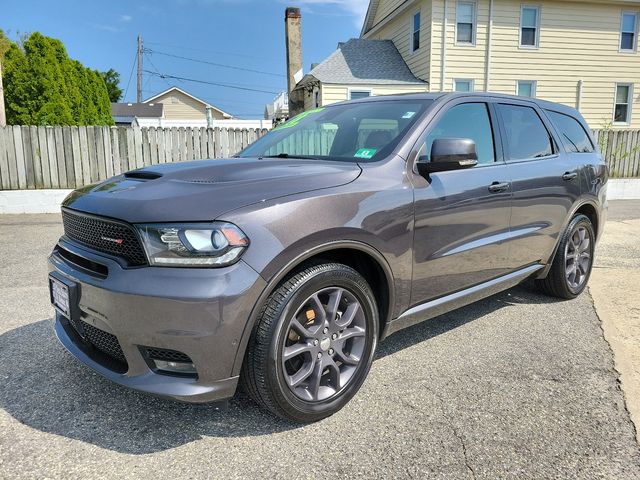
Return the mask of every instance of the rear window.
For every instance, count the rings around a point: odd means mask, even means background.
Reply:
[[[559,131],[562,138],[563,144],[568,152],[575,153],[589,153],[594,151],[593,145],[587,133],[580,122],[571,116],[549,110],[545,110],[553,123]]]
[[[527,106],[504,104],[498,104],[498,110],[503,122],[506,133],[507,153],[509,160],[517,160],[534,159],[552,155],[553,151],[550,135],[535,109]]]

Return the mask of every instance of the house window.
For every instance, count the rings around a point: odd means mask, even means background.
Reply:
[[[474,80],[470,79],[454,79],[453,84],[454,82],[454,91],[457,92],[470,92],[474,91]]]
[[[314,92],[314,104],[315,108],[321,107],[320,106],[320,91],[317,89],[315,89]]]
[[[635,51],[636,47],[637,23],[637,13],[623,12],[621,22],[620,51]]]
[[[538,47],[539,33],[539,16],[540,11],[539,7],[531,6],[523,6],[521,10],[520,41],[520,47]]]
[[[534,81],[522,80],[517,82],[516,94],[519,96],[535,98],[536,94],[536,82]]]
[[[420,37],[421,17],[421,13],[417,12],[413,17],[412,35],[411,40],[411,51],[414,52],[420,48]]]
[[[458,1],[456,8],[456,43],[461,44],[475,44],[475,28],[476,6],[476,2],[462,1]]]
[[[614,123],[622,123],[626,124],[630,123],[631,111],[632,88],[632,84],[616,84],[616,92],[614,110]]]
[[[349,96],[350,100],[354,100],[364,98],[370,97],[371,95],[371,91],[369,90],[352,90],[349,92]]]

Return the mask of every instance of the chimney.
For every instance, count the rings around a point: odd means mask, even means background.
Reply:
[[[304,110],[304,99],[302,95],[291,94],[296,85],[302,78],[303,74],[302,67],[301,26],[301,13],[299,8],[287,7],[285,15],[285,23],[287,66],[288,92],[290,101],[290,111],[292,115],[300,112]]]

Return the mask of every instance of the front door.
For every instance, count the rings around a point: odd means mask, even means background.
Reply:
[[[481,102],[458,101],[444,107],[427,128],[424,142],[419,155],[424,155],[431,151],[431,145],[436,138],[467,138],[475,141],[478,154],[478,165],[469,169],[432,173],[426,179],[414,172],[415,212],[414,261],[412,295],[412,306],[473,286],[508,273],[509,263],[507,248],[503,243],[508,237],[512,195],[507,167],[502,158],[501,150],[494,134],[495,117],[489,103]]]

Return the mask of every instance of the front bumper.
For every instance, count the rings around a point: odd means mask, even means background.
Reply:
[[[234,395],[238,380],[232,373],[239,343],[254,305],[265,286],[264,280],[252,269],[241,261],[229,267],[216,269],[146,267],[125,269],[116,261],[88,250],[67,241],[63,238],[49,258],[49,271],[78,284],[78,314],[81,321],[116,337],[126,360],[126,369],[114,368],[104,355],[85,343],[78,333],[60,313],[56,312],[55,332],[63,346],[78,359],[105,377],[117,383],[134,389],[183,401],[199,403],[227,399]],[[141,346],[173,350],[189,355],[196,369],[198,377],[172,376],[153,369],[143,355]],[[86,260],[106,266],[108,270],[107,276],[96,276],[60,255],[60,248]]]

